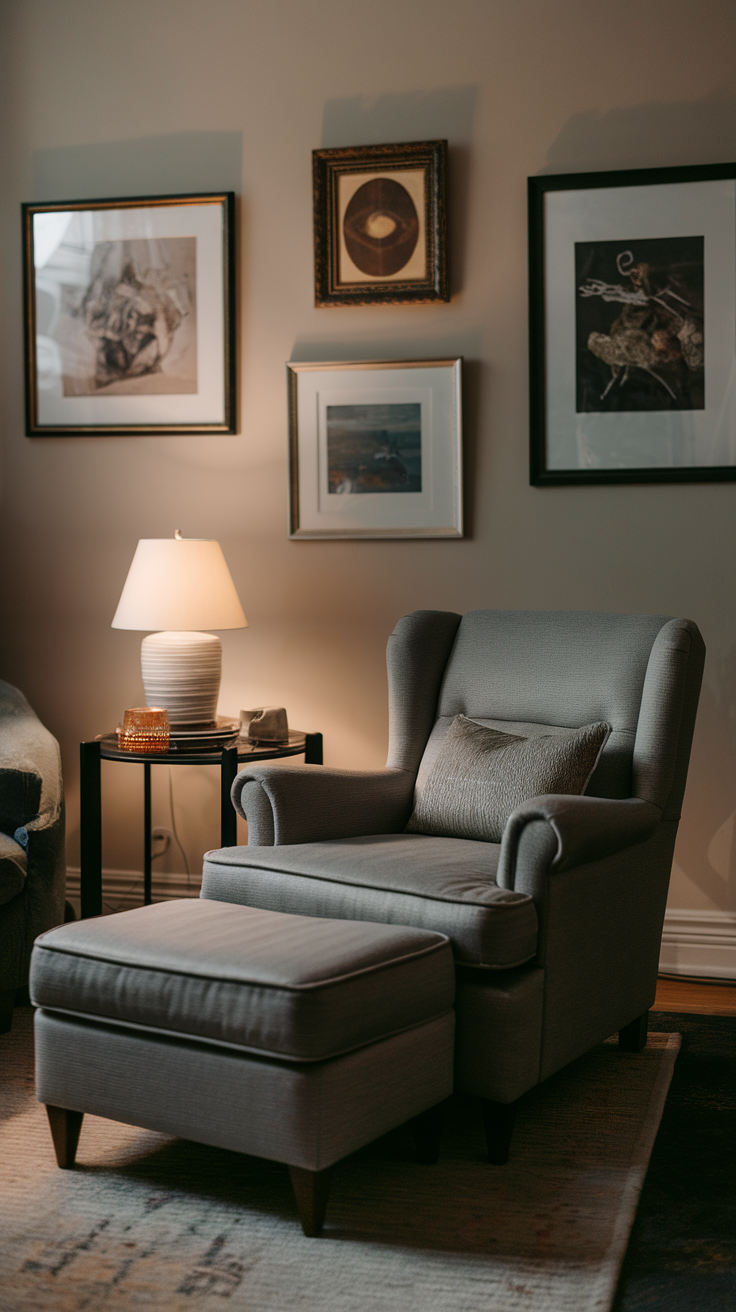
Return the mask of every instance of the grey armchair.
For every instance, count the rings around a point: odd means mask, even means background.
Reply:
[[[287,912],[442,929],[452,940],[457,972],[456,1088],[482,1098],[491,1161],[507,1159],[515,1103],[524,1092],[617,1030],[623,1046],[636,1049],[645,1043],[647,1013],[654,1000],[662,924],[704,661],[704,644],[694,623],[659,616],[592,613],[475,611],[465,615],[421,610],[400,620],[387,645],[390,738],[387,765],[382,771],[346,771],[317,766],[247,768],[236,777],[232,798],[249,825],[249,844],[207,853],[201,896]],[[421,792],[448,727],[458,712],[489,727],[531,738],[603,720],[613,728],[584,796],[552,795],[531,798],[511,814],[500,844],[404,832],[416,792]]]
[[[20,691],[0,680],[0,1034],[11,1028],[16,991],[27,986],[31,949],[37,935],[63,921],[66,868],[63,792],[59,749],[56,740],[42,724]]]

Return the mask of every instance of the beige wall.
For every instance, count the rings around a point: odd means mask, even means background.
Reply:
[[[730,0],[621,0],[270,0],[7,0],[3,7],[2,324],[2,676],[20,685],[62,743],[69,803],[70,863],[78,847],[77,742],[115,724],[125,706],[139,701],[138,634],[112,631],[109,624],[138,537],[173,533],[220,538],[252,627],[226,636],[222,711],[265,702],[284,703],[295,726],[325,731],[327,762],[348,766],[382,765],[386,738],[384,647],[396,617],[416,607],[590,608],[689,615],[703,628],[709,659],[671,902],[682,907],[736,909],[732,824],[736,793],[736,485],[531,489],[527,475],[526,176],[539,172],[722,161],[736,158],[736,10]],[[19,205],[20,201],[234,187],[239,193],[241,433],[227,438],[28,439],[23,435]],[[469,535],[461,542],[288,542],[284,360],[452,354],[467,357],[466,419]],[[452,302],[445,306],[314,310],[312,300],[310,151],[316,147],[442,136],[451,142]],[[128,766],[105,768],[105,865],[140,869],[138,772]],[[180,770],[173,777],[178,816],[192,866],[217,839],[217,774]],[[169,824],[164,771],[155,788],[155,821]]]

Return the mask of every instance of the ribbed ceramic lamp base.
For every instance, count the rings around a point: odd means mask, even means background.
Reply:
[[[186,723],[208,723],[215,720],[221,676],[222,648],[218,637],[209,633],[172,631],[152,634],[143,639],[141,649],[141,668],[147,706],[166,708],[171,725]]]

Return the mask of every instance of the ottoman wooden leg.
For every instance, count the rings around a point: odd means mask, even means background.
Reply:
[[[11,1031],[16,991],[13,987],[12,989],[0,990],[0,1034]]]
[[[517,1103],[504,1104],[491,1100],[481,1099],[481,1107],[485,1131],[489,1164],[504,1165],[508,1162],[510,1146],[516,1111]]]
[[[308,1237],[319,1237],[323,1227],[330,1184],[331,1168],[320,1171],[312,1171],[294,1166],[289,1166],[291,1181],[304,1234]]]
[[[47,1104],[46,1108],[53,1140],[57,1162],[60,1168],[68,1169],[73,1168],[84,1114],[80,1112],[55,1107]]]
[[[427,1110],[416,1117],[411,1122],[416,1151],[417,1159],[422,1164],[433,1165],[437,1162],[439,1155],[442,1125],[445,1106],[444,1102]]]
[[[619,1046],[625,1050],[635,1052],[643,1050],[647,1043],[649,1011],[648,1010],[618,1032]]]

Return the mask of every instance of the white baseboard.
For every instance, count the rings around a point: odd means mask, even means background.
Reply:
[[[103,914],[132,909],[143,904],[143,872],[135,871],[103,869],[102,875],[103,893]],[[187,897],[198,897],[201,884],[201,875],[192,875],[190,880],[183,874],[153,871],[153,901],[157,902]],[[76,913],[80,914],[80,868],[67,868],[66,893],[67,900],[74,906]]]
[[[697,911],[668,909],[665,916],[659,967],[662,974],[718,979],[736,979],[736,914],[722,911]],[[143,872],[103,869],[103,914],[131,909],[143,903]],[[153,877],[153,898],[156,902],[199,895],[201,876],[195,874],[188,880],[185,874],[156,872]],[[79,915],[79,868],[67,868],[67,897]]]
[[[665,916],[659,967],[662,974],[717,979],[736,979],[736,913],[721,911],[700,911],[668,909]]]

